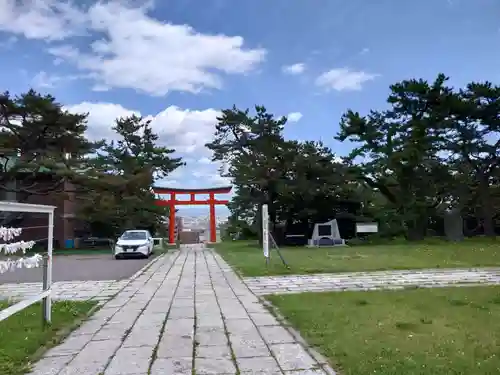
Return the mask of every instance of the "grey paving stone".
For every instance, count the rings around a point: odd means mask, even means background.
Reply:
[[[150,303],[146,309],[150,307],[152,305],[160,305],[164,307],[169,307],[174,297],[175,291],[172,287],[176,284],[166,283],[167,287],[161,286],[157,289],[157,290],[153,300]]]
[[[246,296],[242,297],[240,297],[240,301],[243,305],[244,306],[248,306],[248,305],[256,303],[257,305],[259,302],[259,300],[255,295],[251,294],[247,294]]]
[[[61,344],[51,349],[44,354],[44,357],[49,357],[71,355],[75,355],[79,353],[82,349],[91,339],[93,335],[91,334],[87,334],[85,335],[71,335],[64,340]]]
[[[131,333],[128,335],[123,343],[123,347],[140,347],[144,346],[155,347],[158,342],[160,334],[160,329],[147,329],[141,328],[143,329],[133,329]]]
[[[70,362],[67,366],[63,368],[61,372],[57,375],[93,375],[100,374],[104,371],[105,363],[95,362],[89,362],[85,363],[77,362]]]
[[[173,295],[167,297],[167,295],[162,293],[159,289],[156,294],[145,309],[145,312],[158,313],[167,313],[171,305],[173,299]]]
[[[212,346],[197,346],[195,351],[196,353],[196,358],[231,358],[231,351],[228,345]]]
[[[110,322],[114,322],[118,323],[122,322],[131,321],[129,320],[135,321],[141,313],[145,303],[149,302],[148,301],[144,301],[142,305],[142,307],[139,305],[135,306],[131,304],[127,304],[125,309],[123,308],[117,312],[111,317]]]
[[[271,313],[267,312],[268,313],[254,313],[250,314],[251,319],[252,319],[257,326],[274,326],[279,325],[279,323],[276,319]]]
[[[116,325],[115,327],[105,326],[94,335],[92,339],[93,341],[108,340],[114,339],[118,340],[122,340],[127,332],[129,330],[130,326],[124,326]]]
[[[74,361],[80,364],[84,364],[88,362],[100,362],[105,365],[121,344],[121,340],[103,340],[101,341],[91,341],[75,356]]]
[[[287,375],[324,375],[328,374],[324,371],[320,369],[311,369],[309,370],[289,371],[285,371],[284,374]]]
[[[351,290],[355,291],[364,290],[397,289],[416,286],[427,287],[460,286],[470,284],[487,284],[496,285],[500,284],[500,268],[487,268],[483,269],[441,269],[419,270],[387,271],[364,272],[337,274],[303,275],[296,275],[272,277],[245,278],[246,284],[258,295],[287,293],[296,293],[310,291],[334,291]]]
[[[195,320],[193,319],[182,319],[170,320],[168,319],[165,327],[166,335],[183,336],[193,336]]]
[[[125,305],[129,300],[127,297],[127,299],[123,298],[122,299],[114,298],[105,304],[106,309],[119,308]]]
[[[138,315],[139,316],[138,312],[137,314],[131,315],[126,316],[123,314],[119,316],[116,315],[106,322],[106,326],[110,326],[106,328],[110,328],[119,327],[117,328],[126,327],[132,327],[132,326],[137,319]]]
[[[249,314],[244,310],[229,310],[225,309],[227,310],[222,310],[223,317],[227,320],[236,320],[249,319]]]
[[[73,355],[65,355],[67,356],[62,356],[46,358],[43,358],[34,365],[29,375],[55,375],[59,373],[73,358]]]
[[[279,326],[263,326],[258,328],[264,340],[269,344],[292,343],[296,341],[294,337],[283,327]]]
[[[141,326],[141,327],[154,326],[162,326],[167,317],[167,313],[166,312],[162,313],[149,313],[143,312],[135,322],[134,327]]]
[[[196,313],[199,315],[221,315],[221,310],[218,305],[214,304],[215,305],[196,305]]]
[[[105,304],[102,308],[92,315],[91,320],[106,320],[112,317],[119,309],[120,308],[114,307],[109,307]]]
[[[294,343],[288,344],[279,344],[271,345],[271,349],[275,356],[278,362],[283,370],[301,370],[312,369],[318,365],[314,360],[300,344]]]
[[[265,357],[271,355],[269,349],[263,340],[259,336],[255,337],[250,337],[230,336],[230,340],[231,346],[236,357],[240,358],[251,357]]]
[[[192,363],[193,361],[192,357],[186,357],[182,358],[158,358],[153,362],[150,375],[192,375]]]
[[[160,358],[164,358],[187,357],[192,356],[193,350],[194,340],[190,337],[177,336],[171,335],[167,336],[163,336],[160,341],[158,346],[157,355]]]
[[[196,323],[197,327],[208,327],[221,328],[221,330],[224,326],[224,323],[220,314],[216,315],[208,315],[202,314],[198,316],[197,315],[197,319]]]
[[[260,302],[254,302],[246,304],[245,303],[245,308],[248,313],[268,313],[267,309],[265,309]]]
[[[143,373],[146,374],[148,371],[149,365],[153,352],[153,348],[146,348],[120,348],[116,353],[105,372],[105,375],[131,375]]]
[[[232,360],[228,358],[197,358],[195,361],[195,371],[196,375],[209,375],[232,374],[236,374],[236,368]]]
[[[236,361],[241,374],[281,374],[281,371],[276,361],[273,357],[269,356],[270,357],[262,357],[240,358],[236,357]]]
[[[169,310],[168,315],[168,319],[174,320],[175,319],[194,319],[194,308],[190,307],[173,307]]]
[[[228,332],[232,334],[234,333],[236,334],[240,334],[244,332],[248,332],[250,333],[254,332],[258,334],[257,328],[255,326],[253,322],[249,319],[226,319],[225,322],[226,327]]]
[[[201,346],[213,346],[226,345],[228,341],[227,336],[223,329],[218,330],[214,329],[210,330],[197,329],[195,339],[197,343]]]

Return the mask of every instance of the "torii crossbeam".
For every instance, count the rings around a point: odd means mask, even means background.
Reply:
[[[232,186],[197,189],[184,189],[180,188],[158,187],[157,186],[152,188],[155,194],[162,195],[169,195],[169,199],[157,199],[155,203],[159,206],[167,206],[170,208],[169,219],[169,244],[175,244],[175,207],[179,205],[209,205],[210,223],[210,242],[215,243],[216,241],[216,226],[215,205],[224,205],[229,203],[229,200],[222,200],[214,198],[216,194],[225,194],[230,193]],[[176,199],[176,195],[187,195],[190,194],[190,199],[185,201]],[[196,199],[196,195],[200,195],[198,194],[209,195],[209,199]]]

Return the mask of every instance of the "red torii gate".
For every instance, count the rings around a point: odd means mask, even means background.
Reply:
[[[160,187],[153,187],[153,193],[161,195],[170,195],[170,199],[157,199],[155,203],[159,206],[167,206],[170,208],[169,223],[169,244],[175,244],[175,207],[178,205],[210,205],[210,242],[215,243],[216,241],[216,228],[215,205],[229,204],[229,200],[223,200],[215,199],[215,194],[226,194],[230,192],[232,188],[230,185],[225,187],[219,187],[199,189],[189,189]],[[185,201],[179,200],[176,199],[176,195],[182,195],[190,194],[190,199]],[[195,199],[197,194],[209,194],[209,199],[202,200],[200,199]]]

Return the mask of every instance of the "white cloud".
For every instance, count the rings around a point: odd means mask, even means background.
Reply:
[[[44,71],[41,71],[33,77],[32,82],[33,86],[39,88],[46,88],[51,89],[59,85],[63,84],[67,82],[76,80],[84,78],[88,78],[80,75],[69,75],[61,76],[53,74],[48,73]]]
[[[174,148],[177,155],[182,156],[187,165],[172,172],[166,180],[160,181],[164,185],[171,185],[189,187],[219,186],[229,184],[229,179],[220,177],[218,170],[221,164],[210,161],[210,152],[204,145],[212,139],[215,128],[216,118],[220,113],[214,109],[196,110],[182,109],[175,106],[171,106],[160,112],[152,115],[142,114],[136,110],[128,109],[119,104],[98,102],[94,103],[84,102],[76,105],[66,106],[67,110],[74,113],[88,113],[88,137],[95,140],[104,138],[110,140],[116,138],[112,128],[117,118],[133,115],[141,115],[150,120],[154,131],[159,135],[159,142],[163,145]]]
[[[69,36],[83,34],[86,17],[82,10],[65,1],[51,0],[2,0],[0,3],[0,30],[24,36],[29,39],[61,40]]]
[[[32,82],[35,87],[42,88],[53,88],[57,83],[61,81],[61,77],[54,75],[50,75],[44,71],[41,71],[34,76]]]
[[[110,88],[129,88],[152,95],[161,96],[171,91],[182,91],[196,93],[206,89],[219,89],[223,86],[222,78],[223,74],[245,74],[251,71],[265,59],[266,51],[261,48],[244,48],[244,39],[240,36],[230,36],[219,34],[205,34],[198,32],[188,25],[175,25],[152,18],[147,13],[148,7],[134,7],[118,1],[98,2],[85,9],[76,6],[65,0],[2,0],[0,4],[0,30],[23,36],[29,39],[41,39],[51,41],[67,39],[66,43],[48,46],[48,52],[55,56],[58,62],[63,59],[94,79],[97,89]],[[83,50],[77,48],[69,37],[84,34],[89,37],[99,37],[86,43],[90,48]]]
[[[75,105],[66,106],[67,110],[74,113],[88,113],[88,129],[87,134],[89,138],[93,140],[106,139],[113,139],[115,135],[112,129],[117,118],[130,116],[134,114],[140,115],[139,111],[130,110],[125,108],[119,104],[109,103],[99,103],[83,102]]]
[[[154,116],[147,117],[152,120],[152,125],[155,130],[160,136],[160,140],[184,153],[204,154],[208,154],[209,150],[204,145],[211,140],[215,130],[216,118],[221,112],[211,108],[203,110],[197,110],[181,109],[175,106],[171,106]]]
[[[76,0],[0,0],[0,30],[33,39],[46,40],[50,42],[66,40],[67,42],[49,46],[47,50],[56,58],[57,64],[64,60],[70,63],[95,81],[95,91],[111,88],[129,88],[152,95],[161,96],[171,91],[182,91],[196,93],[206,89],[219,89],[223,86],[222,78],[223,74],[245,74],[251,71],[265,59],[266,50],[259,48],[244,48],[244,39],[240,36],[230,36],[219,34],[205,34],[198,32],[188,25],[176,25],[155,19],[148,15],[150,5],[135,7],[131,4],[135,1],[99,1],[85,8],[76,6]],[[71,37],[81,35],[94,38],[85,42],[90,48],[81,50],[71,43]]]
[[[333,69],[322,74],[316,79],[316,85],[327,90],[345,91],[352,90],[361,90],[363,83],[370,81],[379,76],[376,74],[372,74],[361,71],[352,71],[347,68],[340,68],[338,69]]]
[[[231,179],[226,177],[222,177],[215,169],[209,168],[211,169],[196,169],[190,172],[190,175],[196,179],[191,180],[199,185],[198,186],[204,187],[219,186],[226,186],[231,184]]]
[[[213,186],[226,186],[231,185],[231,179],[229,178],[220,176],[220,174],[215,173],[210,176],[209,179]]]
[[[198,160],[199,165],[200,164],[204,164],[207,165],[212,163],[211,159],[207,157],[203,157]]]
[[[79,104],[67,106],[66,109],[71,112],[80,113],[89,113],[88,122],[89,127],[88,132],[88,136],[93,139],[100,139],[102,138],[111,139],[115,136],[112,128],[117,118],[129,116],[135,114],[151,121],[152,128],[160,136],[159,141],[163,144],[176,149],[179,153],[200,155],[197,158],[203,158],[203,154],[208,154],[209,150],[205,148],[205,144],[212,139],[215,127],[216,119],[220,112],[211,108],[203,110],[194,110],[184,109],[174,106],[170,106],[158,113],[153,115],[143,114],[139,111],[125,108],[119,104],[96,102],[98,103],[84,102]]]
[[[298,112],[292,112],[287,115],[288,122],[297,122],[303,117],[302,113]]]
[[[180,182],[176,180],[172,179],[165,179],[163,180],[162,181],[162,186],[172,187],[176,187],[179,186]]]
[[[297,75],[301,74],[305,71],[306,67],[307,66],[303,63],[296,63],[296,64],[285,66],[282,69],[283,73],[291,75]]]

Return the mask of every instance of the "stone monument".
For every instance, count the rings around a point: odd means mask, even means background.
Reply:
[[[453,208],[454,209],[449,209],[444,212],[444,227],[445,235],[448,241],[461,241],[464,239],[463,224],[463,218],[461,214],[459,209]]]

